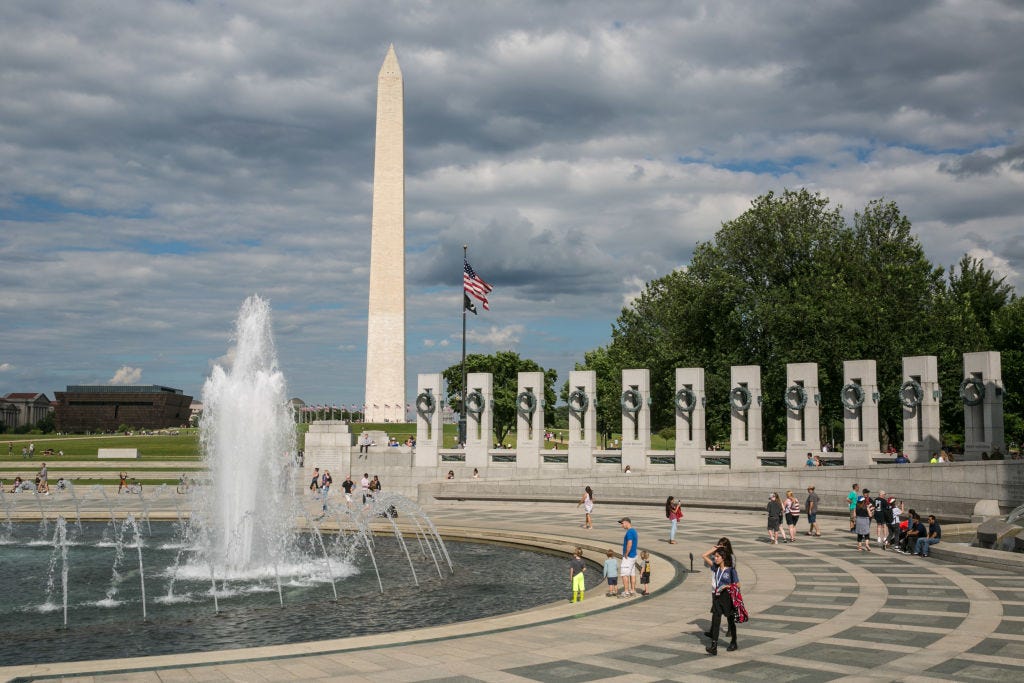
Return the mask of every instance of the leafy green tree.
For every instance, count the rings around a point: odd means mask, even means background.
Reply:
[[[491,373],[493,377],[494,404],[493,419],[494,436],[497,442],[504,443],[505,438],[516,425],[516,403],[519,372],[544,372],[543,396],[537,398],[543,401],[545,425],[553,423],[556,398],[554,383],[557,378],[557,370],[546,370],[533,360],[520,358],[519,354],[511,351],[500,351],[491,355],[471,354],[466,356],[466,374],[476,372]],[[456,412],[461,412],[462,390],[462,364],[455,364],[444,370],[443,376],[447,384],[447,394],[449,403]]]
[[[763,421],[766,449],[783,449],[786,440],[784,399],[786,363],[817,361],[824,424],[835,425],[842,412],[839,399],[845,360],[875,359],[879,371],[881,428],[887,441],[900,442],[902,423],[898,394],[902,373],[902,356],[937,354],[943,367],[955,368],[952,356],[965,350],[959,334],[949,335],[949,326],[985,312],[999,311],[998,301],[985,293],[1002,283],[986,277],[979,264],[969,262],[961,289],[974,292],[970,299],[987,303],[967,306],[948,293],[943,270],[930,264],[912,231],[910,222],[893,202],[872,201],[847,224],[840,211],[821,195],[803,189],[758,197],[742,215],[724,224],[712,241],[698,245],[688,266],[649,283],[642,294],[620,314],[613,327],[611,344],[599,354],[613,372],[626,367],[650,367],[653,399],[652,428],[670,426],[673,413],[674,367],[705,367],[709,441],[725,441],[729,432],[729,367],[748,364],[762,367]],[[960,380],[945,395],[955,394]]]

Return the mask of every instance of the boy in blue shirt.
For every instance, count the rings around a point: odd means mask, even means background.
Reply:
[[[618,593],[618,586],[617,588],[619,563],[615,557],[615,553],[611,548],[606,551],[607,558],[603,566],[603,577],[607,579],[608,590],[605,597],[615,597]]]

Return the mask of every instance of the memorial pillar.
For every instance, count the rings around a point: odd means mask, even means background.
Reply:
[[[622,437],[622,467],[630,466],[632,472],[646,468],[647,453],[650,449],[650,382],[648,369],[623,369],[622,374],[622,393],[620,398]]]
[[[1001,377],[1001,353],[989,351],[963,354],[964,380],[960,388],[960,395],[964,404],[965,436],[964,454],[967,459],[978,460],[984,452],[990,456],[998,450],[1006,457],[1003,411],[1003,387]]]
[[[442,411],[442,375],[438,373],[422,373],[417,375],[417,395],[414,407],[416,419],[416,443],[413,459],[414,467],[435,467],[440,466],[439,451],[443,444]]]
[[[519,372],[516,405],[517,444],[516,451],[516,469],[535,469],[540,467],[544,430],[544,372]]]
[[[816,363],[788,363],[787,367],[787,387],[784,398],[786,408],[787,424],[786,462],[788,468],[805,467],[808,453],[816,453],[820,448],[820,402],[818,366]]]
[[[597,446],[596,411],[597,407],[596,384],[596,371],[569,371],[569,410],[568,469],[590,469],[595,462],[593,454]]]
[[[941,448],[940,425],[940,408],[941,396],[937,366],[937,358],[933,356],[903,357],[903,379],[899,396],[902,409],[903,425],[903,439],[902,450],[911,462],[928,462],[932,453],[937,453]]]
[[[843,464],[847,466],[863,466],[873,464],[875,456],[880,455],[880,434],[878,416],[878,402],[879,396],[876,375],[876,360],[858,360],[856,361],[844,361],[844,384],[840,396],[843,407],[844,429]]]
[[[703,368],[676,368],[675,375],[675,453],[675,470],[696,470],[702,464],[701,451],[706,449],[706,415],[705,374]]]
[[[752,469],[760,467],[760,456],[763,451],[760,366],[731,366],[731,387],[729,397],[731,418],[730,469]]]
[[[467,467],[484,468],[489,465],[489,451],[494,441],[493,426],[493,377],[491,373],[469,373],[467,377],[467,396],[466,401],[467,423],[467,433],[465,449],[466,458],[465,463]]]

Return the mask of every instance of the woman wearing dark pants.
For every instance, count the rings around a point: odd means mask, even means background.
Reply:
[[[709,633],[712,642],[705,650],[710,655],[717,655],[718,640],[720,632],[722,616],[726,616],[731,637],[731,642],[726,650],[734,651],[738,648],[734,606],[728,587],[734,584],[739,585],[738,574],[732,564],[731,556],[725,550],[719,549],[712,556],[712,576],[713,584],[711,629]]]

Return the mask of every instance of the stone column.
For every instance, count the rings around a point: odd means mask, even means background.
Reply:
[[[911,462],[928,462],[932,452],[937,453],[941,448],[940,425],[940,408],[941,396],[937,366],[937,358],[933,356],[903,357],[903,379],[899,394],[902,410],[904,434],[902,449]]]
[[[517,439],[516,456],[516,469],[535,469],[540,467],[544,430],[544,374],[540,372],[518,372],[518,379],[516,410]]]
[[[647,453],[650,449],[650,408],[648,404],[650,396],[649,369],[623,369],[622,374],[622,393],[620,397],[622,418],[622,467],[630,466],[633,472],[646,468]],[[636,410],[629,410],[630,406]]]
[[[787,435],[786,460],[788,468],[805,467],[808,453],[816,453],[820,448],[820,402],[818,366],[816,363],[788,363],[787,368],[787,386],[784,397],[787,415]]]
[[[729,396],[731,419],[730,469],[751,469],[760,467],[760,456],[763,451],[760,366],[731,366],[731,387]]]
[[[841,391],[841,402],[843,406],[844,424],[844,437],[843,462],[845,466],[863,466],[873,464],[875,456],[880,455],[880,436],[878,416],[878,391],[875,360],[859,360],[855,361],[844,361],[844,387]]]
[[[442,375],[438,373],[418,374],[416,402],[414,406],[417,426],[417,434],[413,460],[414,467],[436,467],[440,465],[439,450],[443,446],[442,409]]]
[[[703,368],[675,368],[675,429],[676,433],[675,446],[675,469],[696,470],[702,464],[701,451],[706,449],[706,413],[705,374]]]
[[[997,447],[1004,457],[1008,457],[1005,441],[1003,411],[1003,387],[1001,377],[1001,357],[1000,352],[985,352],[967,353],[963,354],[964,374],[965,380],[961,387],[961,395],[964,401],[965,439],[964,456],[969,459],[980,459],[983,453],[993,454]]]
[[[469,373],[467,377],[467,433],[465,450],[467,467],[486,468],[489,463],[489,451],[494,441],[493,424],[493,377],[491,373]]]
[[[569,372],[569,412],[568,469],[590,469],[594,462],[593,453],[597,446],[596,411],[597,406],[596,383],[596,372],[592,371],[573,371]]]

